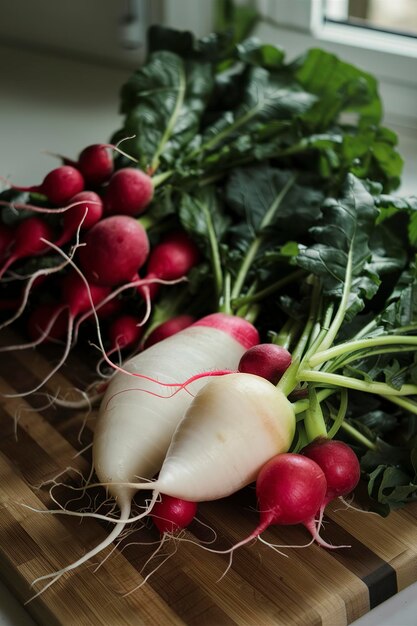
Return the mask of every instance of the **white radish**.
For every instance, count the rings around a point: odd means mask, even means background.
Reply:
[[[44,589],[48,587],[64,573],[77,567],[101,551],[118,537],[126,524],[135,518],[129,518],[132,498],[137,490],[134,481],[150,481],[161,468],[175,430],[198,391],[211,380],[210,376],[197,376],[219,370],[236,370],[240,359],[244,352],[259,341],[258,333],[252,324],[239,317],[219,313],[209,315],[176,334],[152,346],[125,363],[123,368],[132,374],[119,372],[113,377],[102,401],[96,424],[93,446],[93,464],[100,482],[106,485],[110,494],[114,497],[120,509],[120,519],[108,518],[113,522],[118,522],[108,537],[81,558],[59,571],[42,577],[36,580],[53,579]],[[194,376],[198,378],[184,388],[180,385]],[[150,489],[154,484],[147,482]]]
[[[293,407],[282,391],[265,379],[256,375],[241,373],[233,373],[220,378],[211,379],[196,396],[175,432],[157,480],[152,483],[153,489],[166,495],[197,502],[219,499],[230,495],[254,481],[263,465],[273,456],[288,451],[295,433],[295,416]],[[146,488],[143,484],[136,487]]]

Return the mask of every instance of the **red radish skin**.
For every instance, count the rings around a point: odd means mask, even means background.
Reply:
[[[82,174],[86,182],[94,186],[100,185],[107,181],[113,174],[114,166],[112,151],[110,146],[103,144],[93,144],[83,149],[78,158],[78,168]]]
[[[270,343],[263,343],[252,347],[243,355],[238,366],[238,371],[245,373],[250,373],[258,375],[268,380],[272,383],[276,385],[290,365],[292,360],[291,355],[284,347]]]
[[[160,242],[154,246],[150,252],[147,267],[146,280],[155,278],[170,281],[178,280],[186,276],[191,269],[197,264],[200,257],[199,251],[196,245],[185,232],[180,231],[171,234],[166,237]],[[138,290],[145,299],[149,298],[152,300],[156,295],[160,286],[157,282],[138,288]]]
[[[151,177],[141,170],[134,168],[124,168],[115,172],[110,179],[107,188],[105,198],[105,210],[108,215],[124,215],[135,216],[141,214],[150,203],[153,197],[154,189]]]
[[[221,551],[221,553],[230,553],[261,535],[271,525],[290,525],[303,524],[311,534],[313,539],[321,546],[331,549],[343,546],[334,546],[324,541],[319,535],[316,524],[315,515],[319,511],[327,490],[327,482],[323,471],[316,462],[303,455],[292,453],[283,453],[273,457],[261,468],[256,481],[256,492],[259,510],[259,523],[252,533],[228,550]]]
[[[23,187],[13,185],[13,188],[22,191],[36,192],[45,195],[51,203],[58,206],[65,204],[75,195],[84,189],[84,180],[82,174],[74,167],[70,165],[64,165],[50,171],[45,177],[42,183],[37,186]]]
[[[21,221],[15,229],[14,239],[10,248],[10,254],[0,271],[0,279],[6,270],[16,261],[34,255],[40,254],[48,249],[48,245],[44,240],[51,241],[53,237],[52,230],[45,221],[37,217],[30,217]]]
[[[89,191],[82,191],[70,199],[71,208],[64,212],[63,217],[63,229],[61,235],[54,245],[61,246],[71,240],[79,228],[83,231],[89,230],[93,226],[103,217],[103,203],[100,197],[95,192]]]
[[[197,503],[161,494],[161,498],[153,507],[151,515],[153,522],[161,534],[171,534],[180,530],[184,529],[190,525],[197,513],[198,505]]]
[[[301,454],[315,461],[322,469],[326,477],[327,485],[326,495],[322,505],[323,510],[328,503],[336,498],[350,494],[355,488],[359,482],[361,473],[359,460],[356,455],[350,447],[342,441],[325,439],[325,437],[319,437],[301,450]]]
[[[38,342],[40,339],[45,342],[61,340],[66,336],[68,324],[65,309],[62,305],[45,303],[38,306],[31,314],[27,322],[26,330],[33,342]]]
[[[126,215],[118,215],[104,218],[94,225],[87,233],[84,239],[85,246],[81,247],[78,252],[81,269],[90,283],[105,286],[115,286],[122,283],[131,281],[145,262],[149,253],[149,241],[145,230],[139,222],[133,218]]]
[[[156,343],[165,339],[188,327],[196,321],[194,317],[183,313],[182,315],[176,316],[162,323],[158,326],[149,334],[144,343],[144,347],[145,349]]]
[[[75,317],[91,309],[91,299],[95,306],[111,292],[110,288],[96,285],[89,285],[89,290],[77,272],[71,270],[63,279],[61,283],[62,301],[68,305],[71,317]]]
[[[122,349],[137,344],[142,334],[143,330],[138,324],[142,321],[134,315],[124,314],[115,319],[109,327],[108,334],[111,344],[111,351],[118,349]]]

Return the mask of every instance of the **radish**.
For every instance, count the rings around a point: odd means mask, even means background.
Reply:
[[[33,310],[27,322],[26,331],[33,342],[54,341],[63,339],[66,335],[67,331],[67,322],[65,312],[66,307],[55,304],[47,303],[43,303]]]
[[[263,343],[252,347],[243,355],[239,363],[238,368],[239,372],[252,373],[264,377],[272,383],[277,384],[281,377],[291,364],[291,354],[284,347],[270,343]]]
[[[303,524],[320,544],[329,547],[318,535],[315,522],[315,515],[320,508],[326,493],[327,485],[324,473],[320,466],[311,459],[302,455],[291,453],[285,453],[274,456],[268,460],[259,472],[256,482],[256,492],[258,503],[260,520],[258,525],[248,537],[233,546],[232,551],[257,537],[271,525],[284,525]]]
[[[84,177],[87,183],[95,186],[100,185],[107,181],[112,175],[114,168],[113,155],[112,157],[111,146],[104,144],[93,144],[83,149],[78,158],[78,168]]]
[[[327,439],[324,437],[319,437],[302,449],[300,453],[313,460],[320,466],[324,473],[327,481],[327,489],[326,494],[320,509],[321,516],[327,504],[336,498],[345,496],[352,492],[359,482],[361,473],[359,460],[356,455],[350,447],[342,441]]]
[[[63,219],[63,230],[59,239],[55,241],[55,245],[62,246],[70,240],[75,234],[79,228],[84,231],[89,229],[100,220],[103,214],[103,204],[101,199],[95,192],[89,191],[82,191],[70,199],[71,208],[64,212]]]
[[[141,170],[134,168],[122,168],[114,173],[109,181],[105,196],[105,210],[107,214],[112,215],[116,214],[134,216],[142,213],[149,204],[153,197],[154,189],[151,177]]]
[[[195,322],[195,318],[191,315],[183,314],[174,317],[156,326],[150,333],[145,340],[144,345],[145,349],[158,342],[186,328]]]
[[[105,286],[113,286],[130,281],[136,276],[137,272],[144,264],[149,254],[149,241],[145,230],[139,222],[133,218],[126,215],[115,215],[103,219],[96,223],[87,233],[84,239],[85,246],[79,249],[80,266],[90,283]]]
[[[82,175],[78,169],[70,165],[64,165],[50,171],[45,177],[42,183],[36,186],[24,187],[13,185],[13,188],[21,191],[36,192],[45,195],[52,204],[61,205],[66,203],[75,195],[84,189],[84,180]]]
[[[30,217],[21,221],[17,226],[14,233],[14,239],[10,247],[10,254],[0,271],[0,279],[4,273],[15,261],[34,255],[40,254],[48,249],[48,244],[43,240],[51,240],[53,236],[51,229],[45,221],[37,217]]]
[[[110,288],[93,285],[86,285],[76,271],[68,273],[61,282],[62,294],[62,309],[67,311],[66,329],[65,333],[66,337],[64,351],[61,357],[43,380],[35,387],[25,392],[14,394],[3,394],[7,397],[23,397],[31,394],[37,391],[58,371],[65,361],[70,351],[72,343],[74,323],[78,315],[90,310],[102,300],[110,293]],[[21,348],[28,348],[38,344],[39,340],[35,340],[32,344],[26,344]],[[47,325],[45,339],[50,329],[50,325]],[[59,306],[56,311],[56,316],[59,315]],[[49,322],[53,324],[55,317]]]
[[[142,330],[138,325],[141,321],[136,317],[125,313],[113,321],[109,328],[108,333],[111,343],[113,349],[121,349],[134,344],[139,340]]]
[[[173,497],[162,494],[160,500],[155,503],[152,510],[151,517],[153,522],[161,534],[169,533],[170,534],[183,529],[190,525],[196,515],[198,506],[197,503],[178,498]]]
[[[190,270],[196,265],[200,257],[198,249],[196,245],[188,236],[185,232],[179,231],[170,234],[152,248],[147,264],[147,273],[145,279],[151,279],[156,278],[170,281],[177,280],[187,275]],[[139,287],[139,292],[146,298],[153,298],[156,294],[159,286],[155,283]]]
[[[134,385],[130,376],[119,372],[111,379],[102,402],[96,424],[93,445],[93,463],[100,482],[108,484],[108,492],[114,497],[120,509],[120,517],[116,526],[108,537],[87,554],[58,572],[45,576],[41,579],[54,578],[47,587],[64,573],[77,567],[111,544],[120,535],[126,523],[136,518],[129,518],[132,498],[137,489],[136,485],[127,485],[138,478],[149,480],[160,470],[175,431],[198,390],[205,387],[210,377],[201,377],[200,372],[216,372],[220,367],[234,369],[244,351],[259,342],[258,331],[247,320],[221,313],[215,313],[207,316],[180,332],[154,345],[132,358],[125,364],[125,368],[138,377],[139,386]],[[273,445],[274,438],[263,429],[265,449],[261,454],[267,454]],[[277,429],[280,430],[280,422],[264,397],[265,408]],[[289,445],[294,431],[293,416],[291,411],[291,424],[285,437],[285,445]],[[282,395],[271,385],[259,377],[262,387],[269,384],[275,398]],[[185,389],[181,388],[181,383],[193,377],[197,378]],[[199,487],[204,492],[195,500],[200,501],[205,499],[204,484],[206,477]],[[197,462],[206,445],[203,441],[204,447],[196,449]],[[158,487],[158,483],[145,483],[148,488]],[[218,474],[218,482],[223,483],[225,476]],[[241,458],[248,458],[246,446]],[[186,495],[180,496],[184,500],[194,500]],[[290,412],[290,404],[285,400],[286,409]],[[225,412],[223,405],[221,413],[227,416],[229,409]],[[239,443],[240,437],[235,435],[233,440]],[[259,426],[254,424],[253,429],[257,432]],[[178,494],[166,493],[177,498]],[[171,385],[177,392],[172,393]]]

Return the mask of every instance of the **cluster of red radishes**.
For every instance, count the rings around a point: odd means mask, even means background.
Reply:
[[[18,210],[28,210],[28,216],[18,221],[14,228],[0,222],[0,278],[13,278],[12,266],[49,253],[62,254],[64,270],[59,272],[58,288],[61,296],[55,301],[51,299],[50,275],[57,273],[53,268],[38,269],[30,278],[30,288],[48,294],[48,298],[38,298],[40,304],[33,308],[27,324],[27,330],[33,342],[67,339],[67,348],[76,336],[81,322],[92,317],[93,304],[99,318],[109,320],[106,337],[112,351],[137,345],[141,337],[143,325],[149,315],[150,301],[157,295],[161,283],[180,281],[199,260],[199,252],[193,241],[181,230],[169,233],[151,248],[147,232],[137,218],[148,208],[154,197],[154,187],[152,177],[135,166],[115,169],[114,152],[117,147],[107,144],[94,144],[83,149],[76,162],[62,157],[64,164],[50,171],[39,186],[23,187],[12,186],[17,190],[36,194],[37,204],[30,205],[2,201]],[[193,322],[191,316],[180,316],[147,338],[147,345]],[[129,307],[123,308],[123,293],[130,288],[146,303],[145,312],[132,311],[130,290]],[[24,293],[13,299],[3,297],[3,308],[20,309],[28,297],[27,284]]]

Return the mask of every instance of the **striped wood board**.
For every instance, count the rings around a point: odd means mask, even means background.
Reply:
[[[372,514],[333,507],[327,517],[323,537],[334,544],[350,544],[350,548],[328,551],[314,545],[301,549],[283,547],[279,553],[257,540],[235,552],[230,569],[228,556],[207,552],[191,541],[167,541],[158,556],[147,562],[156,548],[158,536],[151,526],[140,527],[112,551],[108,549],[94,561],[65,576],[25,607],[41,625],[148,626],[184,625],[217,626],[320,625],[345,626],[417,579],[417,504],[383,518]],[[87,477],[90,465],[90,448],[78,453],[90,443],[94,426],[94,412],[88,415],[80,436],[85,413],[45,407],[45,396],[32,395],[22,398],[0,398],[0,570],[3,578],[24,603],[42,586],[30,587],[32,580],[70,563],[105,537],[111,525],[94,520],[37,513],[22,505],[39,509],[56,508],[46,487],[38,487],[70,466]],[[209,543],[212,548],[223,549],[247,535],[256,523],[254,490],[250,488],[229,499],[201,505],[198,518],[184,538]],[[0,393],[10,393],[29,389],[51,370],[57,351],[18,351],[0,354]],[[50,393],[59,388],[63,391],[92,376],[83,355],[78,353],[45,387]],[[283,546],[299,545],[309,541],[305,528],[298,526],[270,529],[262,535],[266,541]],[[54,494],[63,503],[75,497],[73,492],[58,486]],[[60,480],[69,484],[79,484],[78,474],[72,471],[62,474]],[[109,556],[98,569],[94,568],[104,556]],[[104,500],[98,490],[96,504]],[[5,341],[17,341],[11,334]],[[145,580],[158,564],[157,570]]]

